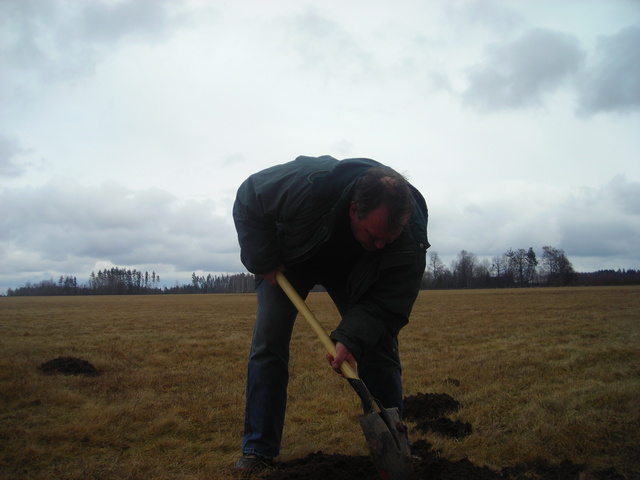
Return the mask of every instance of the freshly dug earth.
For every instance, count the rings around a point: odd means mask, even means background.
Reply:
[[[416,422],[415,430],[426,432],[433,432],[445,437],[458,438],[462,438],[472,433],[472,427],[470,424],[452,420],[443,416],[458,411],[461,407],[460,403],[447,394],[428,394],[418,393],[417,395],[404,398],[404,411],[403,415],[406,420]]]
[[[419,441],[412,445],[415,471],[414,480],[559,480],[579,480],[586,467],[568,462],[564,462],[559,465],[550,465],[542,460],[529,464],[513,467],[507,467],[497,471],[475,465],[467,460],[451,461],[441,457],[427,442]],[[274,469],[261,477],[267,480],[381,480],[369,456],[350,456],[335,454],[328,455],[320,451],[299,459],[295,459],[288,462],[277,462]],[[414,430],[426,430],[445,436],[459,438],[471,434],[472,428],[470,424],[450,420],[444,416],[457,411],[462,406],[448,394],[426,394],[420,393],[404,399],[404,419],[417,423]],[[624,480],[626,478],[612,469],[589,473],[590,480]]]
[[[88,361],[75,357],[58,357],[58,358],[50,360],[42,364],[39,368],[44,374],[51,375],[55,374],[72,375],[96,376],[100,375],[99,371]]]

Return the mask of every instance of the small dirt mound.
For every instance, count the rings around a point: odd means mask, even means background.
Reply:
[[[97,376],[101,374],[90,362],[76,357],[58,357],[58,358],[50,360],[42,364],[39,368],[44,374],[49,375],[58,374],[71,375]]]
[[[406,420],[418,422],[429,419],[436,419],[440,417],[457,411],[461,408],[461,404],[449,395],[443,393],[441,394],[435,393],[431,394],[419,393],[414,396],[410,396],[403,399],[404,409],[403,415]]]
[[[454,378],[448,377],[442,382],[446,385],[450,385],[452,386],[459,387],[460,386],[460,382],[459,380]]]
[[[457,411],[462,407],[460,403],[447,394],[431,393],[433,394],[418,393],[417,395],[404,398],[404,419],[410,421],[416,422],[413,431],[432,432],[444,437],[460,439],[473,433],[471,424],[452,420],[444,416]]]

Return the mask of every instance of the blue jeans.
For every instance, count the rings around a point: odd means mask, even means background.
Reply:
[[[297,310],[279,286],[272,286],[263,280],[257,287],[257,314],[248,365],[244,433],[242,448],[243,454],[256,454],[272,458],[279,454],[284,423],[287,398],[289,346]],[[358,373],[373,395],[387,408],[394,407],[402,408],[401,370],[398,352],[397,337],[386,337],[369,353],[358,359]],[[316,282],[293,270],[287,270],[287,278],[302,298],[306,298],[310,290]],[[333,285],[326,281],[324,285],[341,314],[346,311],[347,299],[343,281]]]

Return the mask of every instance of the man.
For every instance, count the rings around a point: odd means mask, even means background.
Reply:
[[[287,394],[289,345],[297,310],[275,282],[276,272],[285,271],[289,281],[304,299],[316,284],[324,286],[343,318],[331,336],[336,345],[336,357],[326,356],[332,366],[338,373],[343,360],[354,365],[373,396],[387,408],[402,407],[401,369],[397,337],[400,330],[406,324],[418,293],[426,262],[427,236],[427,208],[422,195],[397,172],[373,160],[360,158],[339,161],[329,156],[315,158],[302,156],[291,162],[275,166],[251,175],[239,188],[233,210],[243,263],[250,272],[258,275],[256,323],[249,358],[246,391],[245,425],[241,457],[233,469],[240,473],[254,473],[268,466],[279,453],[284,421]]]

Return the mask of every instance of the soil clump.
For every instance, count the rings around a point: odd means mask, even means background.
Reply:
[[[88,361],[75,357],[58,357],[58,358],[50,360],[39,366],[39,368],[43,374],[50,375],[56,374],[71,375],[99,376],[100,372]]]
[[[417,395],[403,398],[404,408],[403,416],[405,420],[416,422],[416,426],[412,429],[423,432],[433,432],[445,437],[454,438],[462,438],[472,433],[472,428],[471,424],[452,420],[446,417],[446,415],[456,412],[461,408],[461,404],[448,394],[440,393],[427,394],[423,393],[418,393]]]

